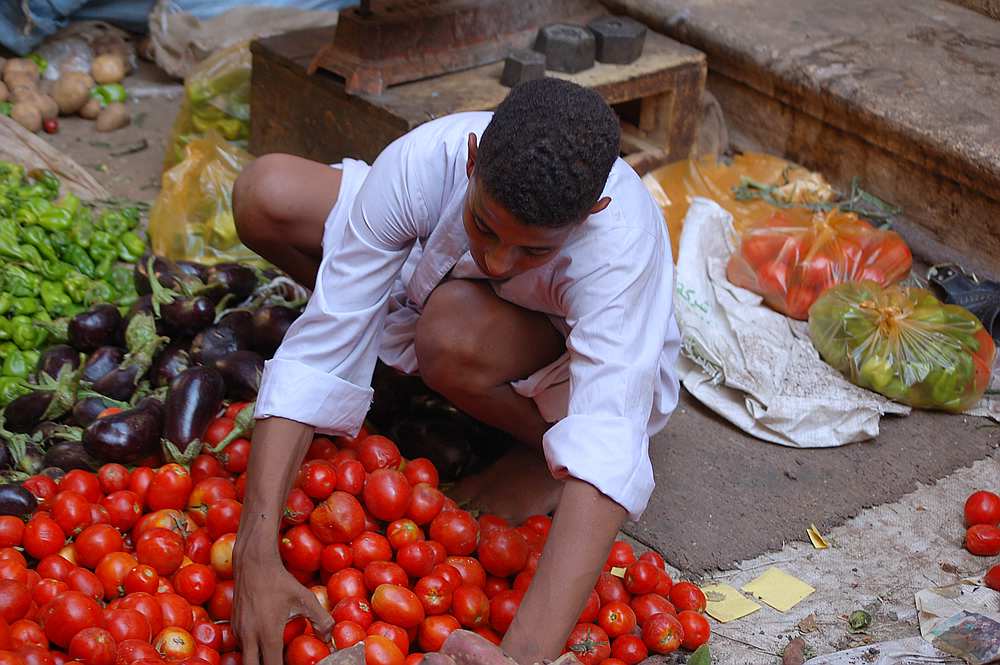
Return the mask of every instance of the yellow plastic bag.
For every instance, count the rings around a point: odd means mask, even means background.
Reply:
[[[150,213],[149,234],[153,251],[174,260],[188,260],[212,264],[226,261],[249,262],[263,266],[264,261],[240,242],[236,231],[232,209],[232,187],[241,170],[252,160],[252,156],[213,133],[206,137],[193,140],[185,146],[182,161],[163,174],[161,190]]]
[[[217,52],[198,65],[185,80],[185,92],[181,107],[172,129],[165,157],[164,171],[178,163],[184,156],[184,147],[193,139],[204,137],[208,132],[213,131],[241,148],[245,148],[249,137],[251,56],[248,42],[241,42]]]

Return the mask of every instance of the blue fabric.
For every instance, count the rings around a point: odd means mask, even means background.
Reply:
[[[22,9],[20,0],[2,0],[0,4],[0,44],[21,56],[28,54],[47,36],[57,31],[66,25],[70,16],[86,2],[86,0],[28,0],[27,6],[31,21],[27,21]],[[30,26],[29,30],[25,33],[26,26]]]

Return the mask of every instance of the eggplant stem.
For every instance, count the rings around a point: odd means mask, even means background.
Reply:
[[[163,286],[156,274],[154,269],[155,263],[155,256],[151,255],[147,261],[147,268],[148,276],[151,292],[151,304],[157,319],[161,316],[160,309],[160,305],[172,303],[180,294],[173,290]]]
[[[249,403],[239,412],[234,420],[234,428],[215,446],[206,446],[207,450],[214,454],[220,454],[234,441],[239,438],[243,437],[252,431],[255,420],[254,416],[256,401]]]
[[[164,438],[161,442],[165,458],[169,462],[173,462],[187,466],[200,454],[204,445],[200,439],[195,439],[188,444],[182,453],[175,444]]]
[[[110,406],[116,407],[122,409],[127,409],[131,406],[129,403],[113,399],[104,395],[88,389],[83,389],[78,391],[77,395],[79,399],[86,398],[98,398],[105,402]]]

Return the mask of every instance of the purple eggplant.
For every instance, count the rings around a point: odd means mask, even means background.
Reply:
[[[37,370],[38,375],[45,374],[53,378],[58,378],[68,365],[68,371],[76,370],[80,366],[81,360],[80,353],[70,346],[63,344],[59,344],[48,347],[40,355]]]
[[[242,302],[252,294],[257,285],[257,278],[255,273],[251,268],[235,263],[222,263],[211,266],[208,270],[205,279],[206,284],[209,288],[210,292],[217,293],[219,299],[225,295],[230,295],[233,305]]]
[[[178,267],[169,260],[156,256],[153,261],[153,272],[161,285],[169,289],[174,289],[180,286],[184,275]],[[137,293],[141,296],[151,293],[150,279],[148,266],[150,257],[148,255],[142,257],[135,265],[133,276],[134,283]]]
[[[54,393],[47,390],[37,390],[21,396],[12,401],[4,410],[4,427],[12,432],[19,433],[27,433],[32,431],[43,419],[52,402]]]
[[[205,296],[175,298],[172,302],[160,304],[160,313],[163,320],[173,334],[192,335],[213,324],[215,317],[215,305],[211,299]]]
[[[100,413],[113,404],[109,401],[95,396],[85,397],[77,401],[72,410],[72,423],[80,427],[86,427],[92,423]]]
[[[127,463],[134,462],[155,451],[159,442],[162,423],[162,414],[155,409],[136,407],[94,420],[83,432],[82,442],[86,452],[96,458],[106,462]]]
[[[94,351],[88,358],[84,366],[81,376],[81,381],[93,384],[98,381],[117,368],[121,364],[125,357],[125,350],[121,348],[113,346],[104,346]]]
[[[88,311],[78,314],[68,321],[68,336],[69,344],[80,351],[89,352],[106,345],[113,344],[119,334],[119,329],[122,323],[121,315],[115,306],[108,304],[97,304]]]
[[[27,490],[17,484],[11,483],[0,485],[0,515],[10,515],[22,518],[27,518],[34,512],[37,507],[37,499]]]
[[[220,359],[215,364],[215,368],[223,377],[226,388],[226,395],[230,400],[245,401],[253,401],[258,393],[264,365],[264,358],[256,352],[243,350],[231,353]]]
[[[192,366],[192,357],[183,344],[170,344],[157,357],[150,372],[150,380],[153,386],[157,388],[170,385],[182,372]]]
[[[283,339],[293,321],[300,315],[300,311],[292,308],[280,305],[270,305],[260,308],[254,315],[254,349],[266,358],[272,357]]]
[[[190,261],[177,261],[175,265],[178,271],[183,274],[197,278],[202,282],[206,282],[209,269],[209,267],[201,263]]]
[[[5,471],[11,468],[13,464],[13,459],[9,447],[5,445],[0,445],[0,472]]]
[[[242,309],[231,311],[223,316],[216,325],[227,328],[233,331],[239,346],[239,350],[247,349],[253,347],[254,331],[254,317],[252,312]]]
[[[164,425],[164,437],[183,457],[188,450],[188,445],[200,439],[210,423],[217,415],[225,394],[225,383],[220,373],[216,369],[196,366],[185,371],[170,385],[165,404]]]
[[[137,365],[130,365],[122,364],[93,383],[92,390],[109,398],[120,401],[130,401],[144,372],[143,368]]]
[[[77,469],[92,471],[96,470],[101,464],[85,448],[79,441],[61,441],[50,446],[45,452],[44,463],[47,467],[54,467],[66,471]]]
[[[191,344],[191,359],[198,364],[211,367],[220,359],[234,352],[248,349],[250,345],[249,340],[241,337],[238,331],[233,327],[219,323],[205,329],[195,336]]]

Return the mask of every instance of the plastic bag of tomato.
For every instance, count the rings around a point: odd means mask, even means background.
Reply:
[[[839,284],[816,301],[810,312],[809,324],[811,339],[824,360],[856,384],[915,407],[961,412],[980,401],[989,383],[995,354],[995,343],[976,317],[961,307],[943,304],[927,290],[895,286],[884,288],[873,282]]]
[[[234,592],[233,553],[241,511],[250,441],[240,437],[217,456],[202,453],[188,468],[177,464],[133,467],[107,463],[95,473],[83,470],[35,475],[20,485],[0,488],[0,512],[15,513],[0,516],[0,665],[242,665],[238,643],[230,622]],[[331,652],[363,643],[367,665],[416,665],[426,652],[439,651],[450,634],[463,628],[499,645],[534,574],[550,525],[549,517],[537,516],[516,527],[493,515],[475,516],[457,506],[438,489],[438,472],[427,459],[403,460],[396,445],[384,436],[363,434],[353,439],[315,438],[286,501],[278,547],[286,568],[311,591],[335,621],[331,644],[318,638],[305,618],[289,620],[283,632],[287,665],[314,665]],[[649,654],[696,648],[710,639],[703,593],[690,582],[673,582],[661,557],[651,551],[637,558],[629,544],[617,542],[565,648],[586,665],[635,665]],[[234,421],[221,415],[207,430],[208,443],[226,437]]]
[[[799,209],[780,210],[746,229],[728,263],[727,276],[731,283],[761,295],[770,307],[795,319],[807,320],[811,304],[830,287],[846,282],[869,280],[888,286],[906,277],[912,267],[912,254],[902,238],[895,232],[877,229],[856,215],[835,210],[828,213]]]

